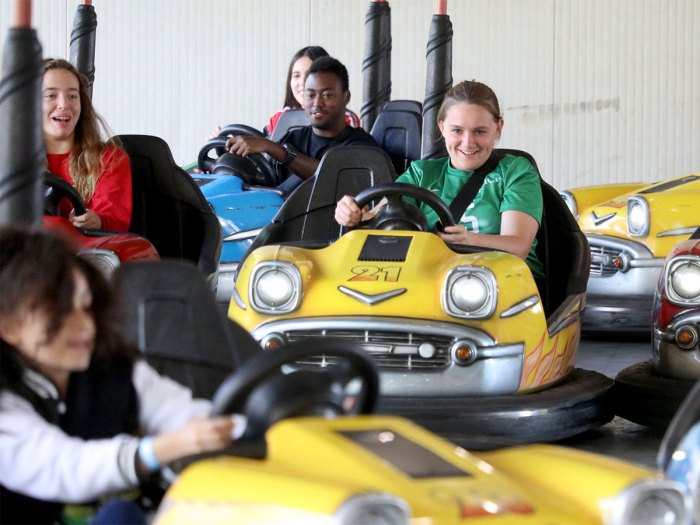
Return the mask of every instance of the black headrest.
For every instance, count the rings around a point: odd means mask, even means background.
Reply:
[[[270,140],[277,142],[288,132],[292,130],[310,125],[310,119],[303,109],[292,109],[284,112],[278,121],[270,137]]]
[[[165,141],[158,137],[146,135],[118,135],[118,139],[128,154],[131,162],[132,178],[133,212],[129,231],[145,236],[155,246],[161,257],[169,257],[193,261],[207,276],[216,273],[221,250],[221,227],[209,204],[192,178],[175,163],[169,147]]]

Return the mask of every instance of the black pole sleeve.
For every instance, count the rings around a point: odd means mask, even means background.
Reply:
[[[434,158],[443,157],[447,155],[443,140],[437,126],[437,114],[445,94],[451,87],[453,82],[452,71],[452,44],[453,30],[449,15],[433,15],[430,28],[426,54],[426,86],[423,112],[422,158]]]
[[[73,27],[70,40],[70,61],[81,73],[87,77],[89,88],[89,94],[92,95],[92,88],[95,76],[95,56],[96,36],[97,18],[93,5],[79,4],[76,10]]]
[[[42,67],[42,49],[35,30],[28,28],[9,28],[4,49],[2,75],[0,82],[0,225],[24,224],[34,227],[40,226],[43,214],[43,173],[46,161],[42,122],[41,93]]]
[[[390,99],[391,91],[391,56],[392,44],[390,8],[388,2],[370,2],[365,21],[365,56],[362,67],[363,79],[363,104],[361,110],[361,118],[363,129],[370,131],[384,104]]]

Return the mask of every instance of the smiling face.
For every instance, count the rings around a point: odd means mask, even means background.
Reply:
[[[22,315],[17,315],[10,319],[3,319],[0,323],[2,338],[13,346],[46,376],[53,380],[62,392],[66,390],[70,373],[88,369],[94,349],[95,343],[96,326],[91,309],[92,303],[92,294],[87,280],[84,274],[76,270],[73,274],[74,284],[72,302],[72,308],[63,319],[61,326],[52,337],[48,335],[49,318],[46,312],[39,308],[31,310]]]
[[[303,56],[294,62],[290,78],[290,87],[293,95],[300,107],[303,107],[304,95],[304,83],[306,74],[310,67],[313,60],[307,56]]]
[[[81,112],[80,89],[78,78],[66,69],[57,68],[48,70],[44,73],[42,89],[43,111],[43,126],[44,136],[49,153],[64,153],[71,150],[73,144],[75,131]]]
[[[500,137],[503,124],[503,119],[496,120],[491,112],[480,105],[461,102],[451,105],[446,111],[444,120],[438,122],[439,129],[443,135],[452,166],[457,169],[471,171],[477,169],[487,161],[497,141]]]
[[[315,133],[320,136],[334,137],[346,127],[345,117],[346,107],[351,94],[343,89],[341,81],[336,74],[329,72],[316,72],[308,75],[305,84],[303,107],[309,116]]]

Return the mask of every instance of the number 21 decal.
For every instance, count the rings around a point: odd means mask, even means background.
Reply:
[[[397,282],[399,279],[399,275],[401,270],[400,266],[379,267],[373,266],[356,266],[351,269],[354,276],[349,279],[349,281],[377,281],[381,280],[387,282]]]

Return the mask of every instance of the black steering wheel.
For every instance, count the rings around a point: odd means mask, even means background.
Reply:
[[[245,183],[271,187],[277,185],[277,179],[275,170],[271,163],[260,153],[255,153],[245,157],[225,152],[216,158],[210,157],[211,152],[223,151],[227,140],[226,136],[219,136],[208,140],[199,152],[198,159],[198,168],[204,172],[211,173],[228,173],[240,177]]]
[[[83,198],[73,186],[63,179],[49,172],[44,172],[44,182],[46,189],[44,196],[44,213],[47,215],[60,215],[59,210],[59,204],[63,198],[67,198],[73,207],[76,216],[82,215],[86,213],[86,207]]]
[[[450,210],[444,202],[431,191],[412,184],[393,182],[378,185],[366,189],[359,193],[355,198],[356,203],[361,209],[368,204],[381,198],[386,198],[387,202],[373,218],[358,225],[360,228],[371,229],[400,230],[427,231],[427,222],[424,215],[417,206],[402,200],[402,196],[411,197],[420,203],[424,203],[435,211],[442,226],[448,226],[455,225],[455,221]]]
[[[226,138],[230,135],[238,135],[260,137],[265,137],[265,134],[261,131],[251,126],[243,124],[238,124],[234,123],[223,127],[217,136]],[[219,157],[226,152],[223,147],[221,147],[216,149],[216,153]]]
[[[213,399],[212,416],[243,412],[248,418],[247,437],[260,437],[275,422],[285,418],[306,415],[316,415],[367,414],[373,411],[379,392],[379,376],[375,364],[367,353],[345,342],[328,339],[319,344],[292,342],[277,350],[256,355],[248,360],[219,387]],[[303,366],[299,363],[321,356],[330,364],[323,367]],[[359,379],[361,383],[360,391],[349,396],[345,391],[348,384],[355,379]]]

